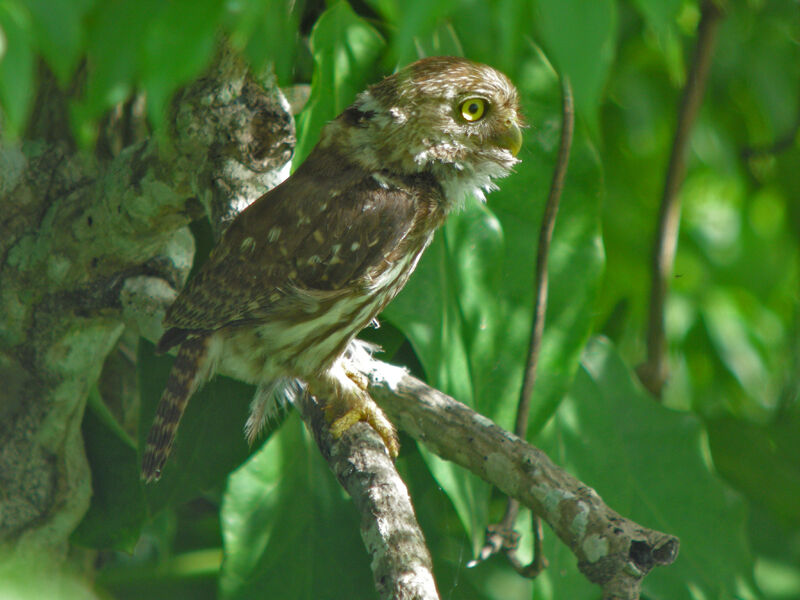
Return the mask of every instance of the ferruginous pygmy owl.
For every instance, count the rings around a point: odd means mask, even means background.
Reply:
[[[404,286],[437,229],[470,192],[483,200],[483,192],[495,188],[491,179],[505,176],[517,162],[522,123],[517,90],[505,75],[488,66],[453,57],[431,57],[414,63],[362,92],[351,106],[322,129],[320,142],[292,176],[254,202],[234,220],[198,274],[188,284],[165,314],[166,331],[156,347],[160,353],[181,344],[149,434],[143,460],[142,475],[147,481],[159,478],[189,398],[219,368],[257,386],[245,430],[251,442],[263,426],[269,405],[277,400],[294,398],[304,387],[325,404],[335,438],[359,421],[367,421],[381,435],[392,457],[398,453],[395,429],[367,393],[364,377],[349,369],[344,350]]]

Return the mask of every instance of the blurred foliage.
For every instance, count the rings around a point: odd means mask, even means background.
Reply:
[[[798,250],[800,239],[800,8],[795,0],[729,0],[725,12],[703,107],[692,136],[678,252],[666,317],[672,370],[662,406],[644,393],[631,372],[643,358],[653,235],[681,91],[692,56],[700,10],[692,0],[460,0],[380,0],[313,2],[278,0],[0,0],[0,104],[4,139],[24,138],[43,62],[70,96],[70,116],[77,141],[88,148],[94,141],[103,115],[138,91],[145,94],[151,128],[160,130],[171,95],[206,68],[222,34],[259,70],[271,62],[282,84],[311,83],[311,98],[298,118],[298,161],[309,152],[323,124],[342,110],[366,84],[424,54],[457,53],[501,68],[518,84],[529,123],[519,167],[484,204],[471,203],[443,228],[408,285],[383,316],[384,327],[364,334],[385,347],[387,356],[510,429],[513,420],[530,328],[533,269],[539,221],[561,132],[558,73],[570,75],[579,121],[550,260],[550,303],[528,438],[596,490],[618,511],[646,525],[681,536],[679,561],[646,577],[643,595],[651,599],[800,598],[800,456]],[[220,377],[193,400],[162,482],[142,490],[134,444],[94,393],[83,424],[96,495],[72,543],[99,550],[96,587],[114,598],[374,597],[367,559],[357,535],[357,517],[294,416],[275,426],[261,446],[248,450],[241,433],[252,388]],[[466,570],[488,522],[499,517],[504,499],[470,474],[438,459],[406,437],[398,464],[407,481],[432,552],[443,598],[595,599],[599,592],[578,573],[573,556],[548,532],[544,541],[551,567],[534,583],[520,579],[500,558]],[[139,445],[171,364],[142,342],[138,355],[142,410]]]

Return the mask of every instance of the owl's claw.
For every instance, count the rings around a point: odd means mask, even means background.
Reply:
[[[325,408],[327,415],[330,420],[330,430],[334,439],[338,439],[351,427],[357,423],[363,421],[369,424],[381,437],[392,459],[396,458],[399,452],[399,441],[394,427],[374,401],[368,394],[352,394],[328,404]]]

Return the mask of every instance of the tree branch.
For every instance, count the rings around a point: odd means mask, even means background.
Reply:
[[[202,203],[211,209],[219,198],[252,200],[275,179],[275,165],[286,168],[294,141],[291,117],[273,118],[283,108],[249,76],[245,65],[224,50],[205,78],[185,90],[175,107],[172,144],[161,146],[152,139],[129,146],[107,163],[75,150],[69,141],[38,140],[20,147],[0,146],[0,207],[4,216],[0,223],[0,375],[3,384],[0,430],[0,542],[13,543],[17,550],[45,551],[63,557],[69,536],[88,508],[91,483],[80,431],[86,397],[98,380],[103,363],[123,330],[123,301],[129,310],[156,285],[169,298],[162,281],[180,287],[191,265],[194,244],[185,224],[203,214]],[[48,125],[63,106],[37,112],[31,131],[55,131]],[[151,303],[143,312],[160,310],[159,302]],[[60,95],[51,101],[64,102]]]
[[[668,372],[664,316],[666,297],[672,272],[678,237],[681,207],[679,192],[686,174],[686,161],[691,131],[702,102],[716,40],[716,36],[722,13],[714,0],[704,0],[694,57],[683,94],[660,206],[657,237],[654,245],[647,339],[647,360],[636,369],[641,381],[652,394],[660,397]]]
[[[361,516],[361,535],[366,548],[372,558],[371,565],[376,588],[381,599],[435,600],[439,598],[432,571],[432,561],[421,530],[418,524],[407,489],[386,449],[379,435],[366,423],[359,423],[352,427],[338,440],[332,439],[323,411],[314,399],[306,394],[297,406],[306,425],[338,480],[351,496]]]
[[[642,578],[654,567],[671,564],[677,556],[680,541],[674,536],[646,528],[618,514],[608,507],[594,490],[557,466],[540,450],[501,428],[483,416],[410,375],[403,369],[371,358],[365,351],[352,353],[354,366],[369,377],[371,394],[399,427],[442,458],[463,466],[529,508],[543,519],[577,558],[579,570],[592,582],[602,586],[605,599],[638,600]]]

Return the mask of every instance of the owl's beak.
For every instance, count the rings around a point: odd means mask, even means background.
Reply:
[[[493,139],[494,143],[499,147],[509,150],[513,156],[517,155],[522,145],[522,135],[520,127],[512,121],[509,121],[506,128],[499,132]]]

